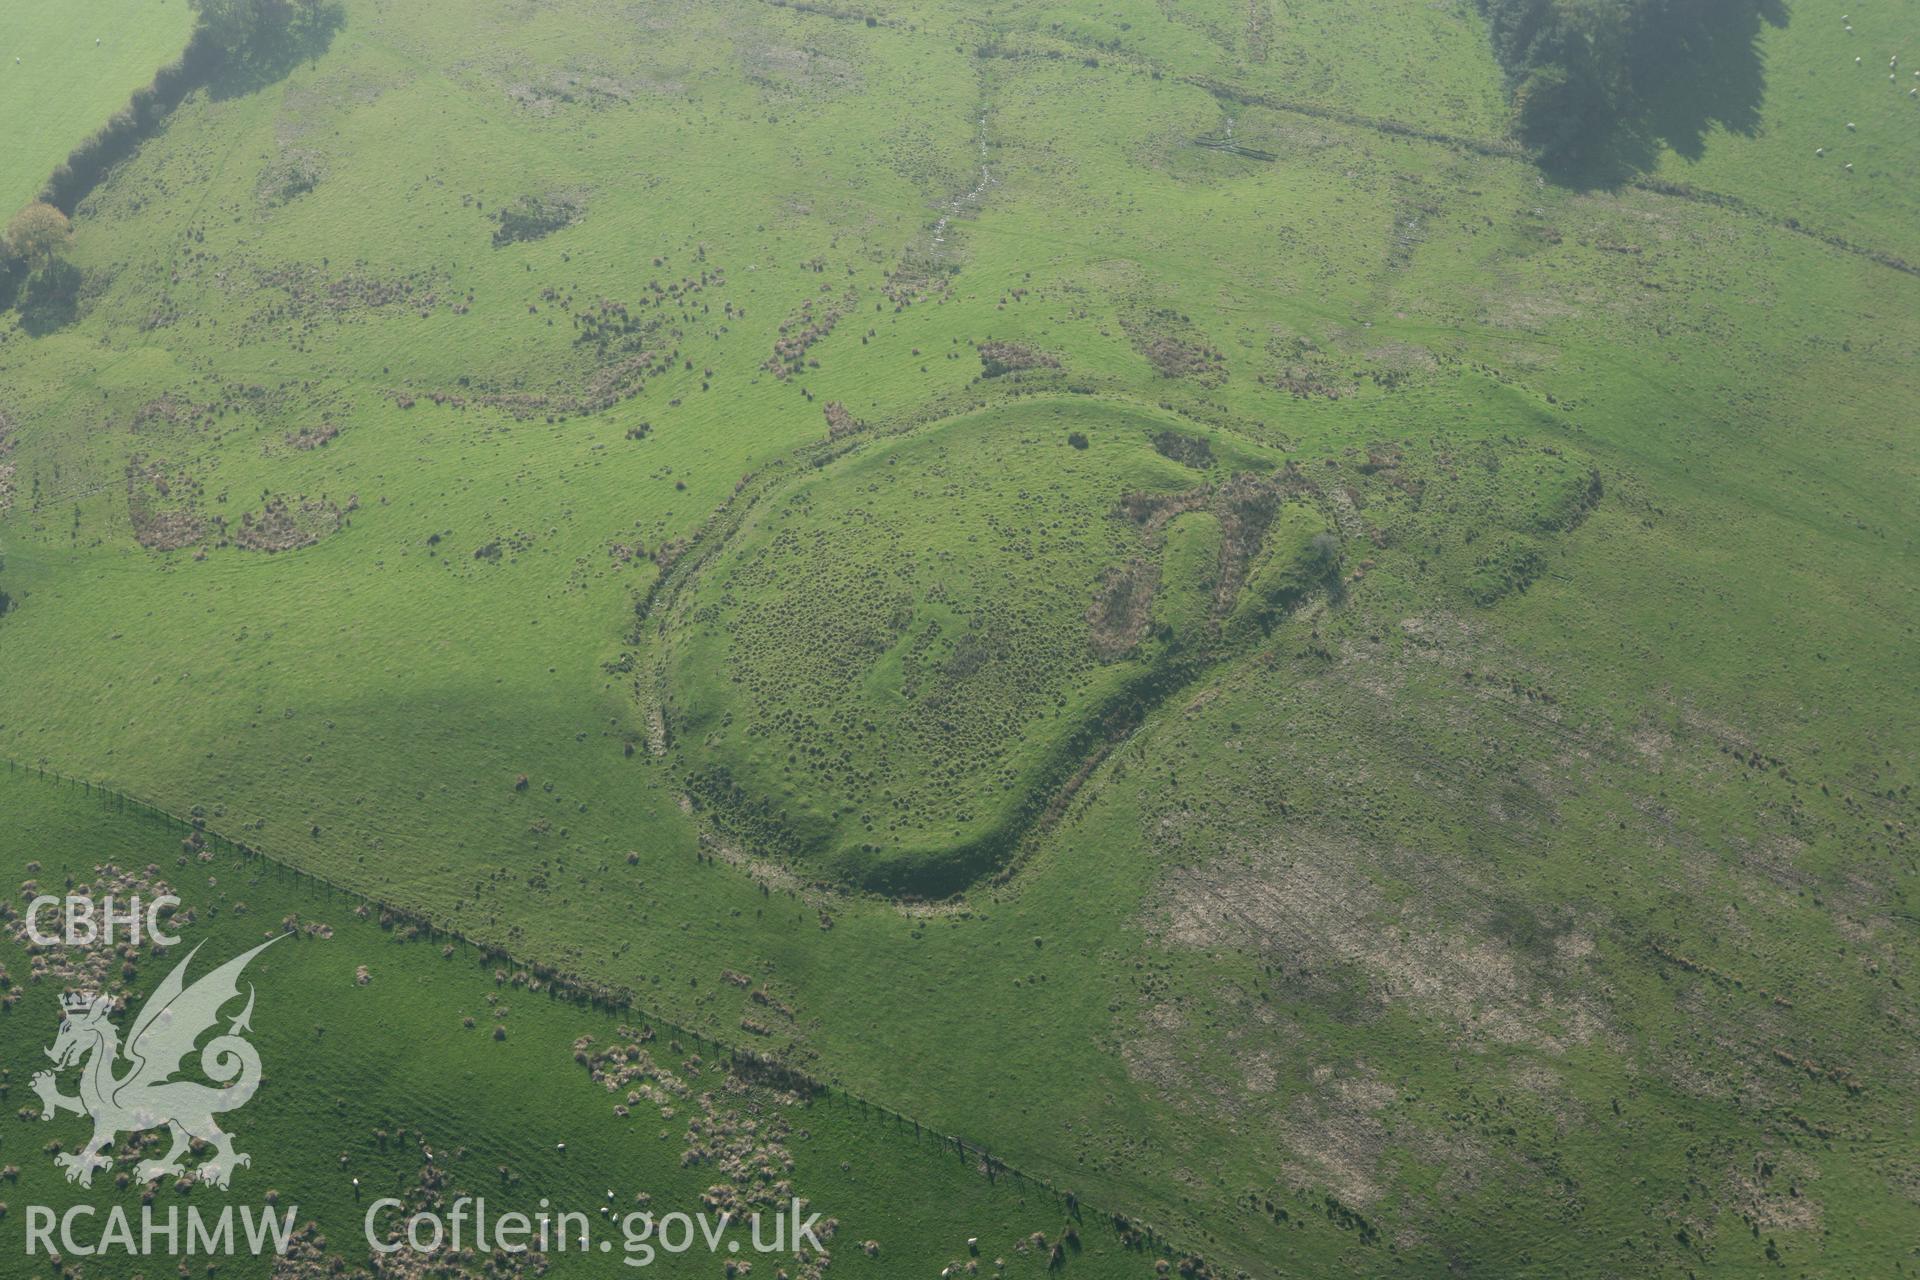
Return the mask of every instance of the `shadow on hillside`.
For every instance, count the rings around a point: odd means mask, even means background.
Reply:
[[[1785,0],[1724,0],[1672,14],[1636,40],[1628,58],[1633,71],[1634,109],[1614,123],[1606,139],[1575,164],[1548,173],[1558,182],[1580,188],[1617,186],[1656,167],[1666,149],[1692,161],[1704,155],[1708,134],[1715,128],[1751,138],[1759,130],[1766,85],[1765,58],[1760,46],[1764,27],[1785,28],[1790,16]]]
[[[71,263],[57,259],[27,278],[18,298],[20,326],[25,332],[34,337],[44,336],[72,323],[78,314],[79,299],[84,283],[83,273]]]
[[[209,95],[218,101],[248,95],[283,79],[301,63],[318,59],[330,46],[335,35],[346,23],[345,7],[336,1],[297,7],[292,18],[280,30],[264,33],[242,50],[231,53],[208,82]]]
[[[24,263],[12,260],[0,261],[0,313],[4,313],[12,308],[26,279],[27,273]]]

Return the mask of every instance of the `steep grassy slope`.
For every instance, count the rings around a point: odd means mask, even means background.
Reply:
[[[1887,129],[1850,195],[1801,184],[1761,152],[1840,100],[1793,108],[1779,77],[1829,41],[1802,16],[1770,32],[1761,137],[1708,136],[1696,180],[1760,212],[1638,188],[1578,192],[1549,185],[1499,137],[1500,81],[1469,8],[1116,4],[1094,16],[1042,6],[828,13],[746,3],[681,7],[354,4],[327,54],[252,95],[194,100],[82,209],[75,258],[90,274],[84,315],[58,334],[0,340],[12,500],[0,528],[0,752],[125,786],[465,934],[634,991],[650,1010],[731,1042],[749,1037],[720,969],[774,976],[795,1014],[754,1044],[1159,1224],[1230,1273],[1751,1274],[1774,1253],[1807,1275],[1887,1273],[1914,1205],[1912,1094],[1915,449],[1907,427],[1920,348],[1920,280],[1904,270],[1917,135]],[[692,775],[726,763],[758,801],[813,808],[823,849],[867,842],[840,779],[778,777],[777,740],[742,723],[738,673],[809,712],[909,713],[862,683],[786,673],[832,660],[830,627],[783,654],[756,607],[814,601],[911,550],[970,609],[1051,590],[1039,650],[1081,666],[1104,569],[1121,558],[1114,491],[1268,477],[1275,462],[1313,482],[1247,580],[1286,605],[1219,646],[1038,790],[1045,819],[957,903],[906,906],[846,891],[845,866],[732,828]],[[986,517],[1037,538],[1015,506],[900,499],[881,480],[949,452],[971,459],[954,486],[1003,495],[1025,462],[994,434],[1060,407],[1080,425],[1045,428],[1029,491],[1068,484],[1057,533],[1099,553],[1041,562],[990,544]],[[1216,623],[1221,511],[1168,512],[1152,617],[1179,641]],[[1052,695],[1009,706],[1037,749],[1068,743],[1092,684],[1041,681]],[[816,544],[783,584],[726,595],[745,558],[802,535]],[[941,781],[983,825],[1007,795],[986,765]],[[861,759],[923,787],[943,761],[861,742]],[[1340,579],[1296,591],[1298,557],[1331,528]],[[661,623],[691,710],[656,718]],[[1210,442],[1198,466],[1142,444],[1163,429]],[[927,821],[900,844],[939,858],[961,828]],[[989,343],[1055,361],[989,378]],[[884,538],[852,535],[867,509],[891,522]]]
[[[53,0],[19,0],[0,11],[0,116],[8,125],[0,134],[0,208],[7,216],[34,197],[56,165],[126,103],[131,91],[149,82],[155,70],[177,55],[186,42],[192,17],[183,0],[103,0],[79,8]]]

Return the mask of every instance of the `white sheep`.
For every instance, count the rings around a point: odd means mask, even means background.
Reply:
[[[1846,129],[1849,131],[1856,131],[1856,123],[1849,121],[1846,125]]]
[[[1824,157],[1827,150],[1823,147],[1816,148],[1816,157]]]
[[[1844,167],[1846,172],[1851,173],[1854,167],[1851,162],[1847,162]]]

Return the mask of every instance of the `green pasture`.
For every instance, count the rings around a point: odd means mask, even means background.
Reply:
[[[517,992],[505,1042],[464,1033],[494,986],[479,945],[630,990],[644,1014],[777,1058],[1141,1221],[1227,1275],[1882,1276],[1912,1265],[1914,1026],[1914,369],[1920,365],[1910,118],[1898,10],[1763,19],[1650,131],[1640,167],[1613,185],[1560,186],[1504,147],[1504,90],[1472,5],[917,5],[350,3],[328,48],[251,91],[195,95],[77,211],[80,313],[56,331],[0,330],[0,754],[138,794],[344,888],[335,898],[250,862],[195,890],[253,908],[205,924],[234,945],[292,909],[337,931],[267,958],[317,1011],[260,1033],[313,1067],[301,1107],[348,1107],[288,1137],[272,1184],[354,1239],[341,1150],[389,1180],[418,1173],[414,1147],[368,1144],[396,1126],[600,1198],[589,1149],[663,1200],[708,1184],[609,1119],[569,1047],[605,1017]],[[816,1101],[795,1181],[883,1255],[836,1248],[834,1270],[938,1269],[983,1242],[1061,1226],[1054,1201],[976,1177],[949,1150]],[[1,778],[8,860],[86,872],[108,856],[173,868],[179,839],[36,780]],[[73,129],[0,130],[44,169],[185,39],[181,26]],[[1136,560],[1154,583],[1139,635],[1103,651],[1092,616]],[[348,889],[417,914],[461,938],[453,958],[352,917]],[[19,1122],[0,1154],[56,1197],[40,1122]],[[1077,1270],[1149,1274],[1152,1256],[1115,1254],[1090,1209]],[[96,53],[66,9],[27,24],[46,59]],[[31,987],[0,1031],[27,1058],[52,1034]],[[1236,497],[1275,500],[1243,564],[1227,554]],[[1150,529],[1123,508],[1206,491]],[[524,210],[563,211],[532,238],[495,240]],[[722,973],[750,974],[791,1012],[770,1016]],[[982,349],[1033,357],[994,377]]]
[[[213,843],[207,856],[183,848],[183,829],[26,771],[7,771],[4,865],[11,879],[99,892],[116,869],[180,897],[177,949],[139,948],[135,978],[112,977],[127,998],[123,1032],[160,980],[197,945],[187,982],[265,939],[293,931],[245,970],[265,1082],[245,1106],[216,1118],[250,1159],[227,1187],[158,1185],[153,1203],[216,1215],[225,1204],[293,1211],[303,1242],[325,1242],[293,1258],[320,1273],[337,1257],[354,1270],[372,1263],[363,1221],[376,1200],[393,1196],[409,1206],[381,1216],[383,1231],[429,1203],[417,1198],[424,1172],[440,1171],[439,1213],[461,1194],[486,1198],[489,1213],[576,1210],[591,1220],[590,1250],[549,1248],[550,1274],[715,1274],[733,1254],[696,1249],[627,1265],[623,1229],[604,1214],[699,1212],[717,1183],[747,1193],[779,1183],[837,1225],[826,1241],[834,1273],[898,1274],[1002,1258],[1006,1275],[1044,1275],[1050,1243],[1074,1227],[1071,1270],[1092,1275],[1147,1275],[1157,1252],[1124,1246],[1109,1224],[1003,1169],[990,1180],[944,1138],[840,1096],[805,1098],[740,1080],[714,1048],[652,1023],[643,1011],[607,1012],[541,986],[512,960],[421,934],[355,899]],[[122,1153],[87,1189],[68,1184],[51,1155],[83,1144],[91,1122],[69,1114],[45,1121],[30,1083],[59,1027],[62,990],[86,987],[33,973],[36,951],[12,933],[1,943],[11,996],[0,1031],[7,1096],[21,1109],[0,1141],[11,1207],[0,1228],[14,1274],[51,1273],[45,1251],[26,1259],[27,1205],[95,1207],[76,1233],[97,1235],[116,1204],[139,1225],[143,1183],[114,1184],[136,1162]],[[585,1036],[588,1053],[635,1043],[684,1088],[615,1116],[625,1090],[602,1087],[574,1057]],[[686,1160],[705,1126],[750,1124],[743,1174],[714,1158]],[[90,1274],[151,1274],[174,1260],[110,1255],[84,1262]],[[813,1275],[790,1254],[758,1256],[744,1233],[741,1254],[759,1267]],[[271,1257],[219,1260],[222,1274],[272,1275]],[[40,958],[63,964],[69,949],[56,947]],[[75,1074],[62,1074],[61,1091],[74,1093]]]

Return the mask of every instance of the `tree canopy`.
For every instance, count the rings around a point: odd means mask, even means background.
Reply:
[[[1757,0],[1477,0],[1489,26],[1494,53],[1509,77],[1516,134],[1550,166],[1578,166],[1601,150],[1644,109],[1664,77],[1699,75],[1719,39],[1740,32],[1758,8]]]
[[[9,223],[5,236],[5,246],[10,256],[24,261],[30,270],[38,270],[51,261],[71,240],[71,225],[66,215],[50,204],[36,201],[23,208]]]
[[[200,25],[232,55],[276,38],[312,18],[321,7],[317,0],[188,0],[197,14]]]

